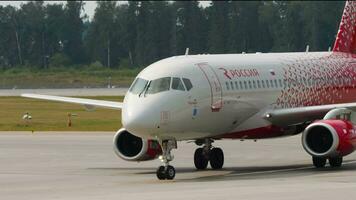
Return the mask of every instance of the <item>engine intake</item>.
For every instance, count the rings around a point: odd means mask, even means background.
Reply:
[[[305,150],[311,155],[317,157],[323,157],[344,156],[349,154],[353,152],[356,146],[355,138],[355,131],[354,127],[351,122],[344,120],[323,120],[312,123],[304,130],[302,137],[302,144]]]
[[[152,160],[158,157],[162,152],[161,148],[158,142],[154,140],[146,140],[136,136],[127,131],[126,129],[122,128],[115,135],[113,140],[114,146],[114,150],[116,154],[116,155],[125,160],[130,161],[141,161]]]

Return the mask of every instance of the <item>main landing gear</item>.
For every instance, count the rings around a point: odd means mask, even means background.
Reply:
[[[334,168],[342,167],[343,157],[339,156],[336,157],[325,158],[323,157],[314,157],[312,158],[313,162],[313,165],[317,168],[324,168],[327,160],[329,161],[329,165]]]
[[[172,155],[171,154],[171,150],[177,148],[177,144],[176,140],[164,140],[160,142],[161,144],[162,150],[162,154],[159,158],[164,165],[159,167],[156,172],[157,178],[160,180],[166,180],[164,179],[170,180],[174,179],[175,175],[175,169],[173,166],[169,165],[169,162],[173,160],[174,156]]]
[[[203,145],[203,147],[201,148],[197,148],[194,155],[194,162],[195,166],[198,170],[202,170],[206,169],[209,161],[210,161],[210,165],[212,169],[220,169],[223,167],[224,161],[224,156],[223,152],[221,148],[212,147],[212,144],[213,140],[209,139],[204,139],[204,141],[198,140],[196,142],[197,145]]]

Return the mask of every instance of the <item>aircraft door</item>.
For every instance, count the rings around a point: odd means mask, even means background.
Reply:
[[[223,100],[222,87],[219,79],[216,73],[212,67],[206,63],[198,63],[200,64],[196,64],[202,72],[204,76],[208,81],[211,92],[211,108],[212,112],[219,112],[223,105]]]

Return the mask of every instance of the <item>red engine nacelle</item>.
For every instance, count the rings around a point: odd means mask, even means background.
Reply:
[[[158,142],[154,140],[146,140],[136,136],[130,133],[125,129],[121,128],[115,135],[113,140],[115,153],[121,158],[128,161],[141,161],[152,160],[158,157],[162,152],[161,148]]]
[[[356,131],[354,126],[350,121],[332,119],[330,120],[323,120],[317,121],[309,125],[304,131],[302,137],[302,143],[305,150],[311,155],[317,157],[326,157],[343,156],[347,155],[351,153],[355,150],[356,146]]]

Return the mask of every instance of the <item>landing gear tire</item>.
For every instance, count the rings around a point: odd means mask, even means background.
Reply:
[[[201,170],[203,170],[207,168],[208,162],[209,161],[204,154],[204,150],[203,148],[200,148],[196,149],[196,150],[194,154],[194,162],[196,169]]]
[[[317,168],[321,168],[325,167],[326,163],[326,158],[318,157],[314,157],[312,158],[313,162],[313,165]]]
[[[221,169],[224,163],[224,156],[223,152],[221,148],[213,148],[210,153],[210,164],[213,170],[214,169]]]
[[[161,166],[157,169],[156,174],[158,179],[161,180],[166,180],[164,179],[170,180],[174,179],[175,175],[175,168],[172,166],[168,165],[167,167]]]
[[[161,166],[157,169],[156,174],[158,179],[161,180],[165,180],[166,178],[165,167],[163,166]]]
[[[340,167],[342,166],[343,158],[344,157],[335,157],[327,159],[329,160],[329,163],[331,167],[336,167],[334,168]]]
[[[169,165],[169,167],[168,165],[165,173],[166,177],[167,180],[173,180],[175,176],[175,169],[174,167]]]

